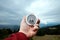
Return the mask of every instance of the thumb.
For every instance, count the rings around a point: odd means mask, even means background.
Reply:
[[[26,16],[24,16],[22,20],[22,22],[26,22]]]

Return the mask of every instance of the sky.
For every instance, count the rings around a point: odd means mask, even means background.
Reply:
[[[0,0],[0,25],[19,25],[24,15],[25,16],[31,13],[32,13],[38,17],[36,18],[39,18],[41,22],[41,24],[47,25],[52,24],[53,25],[60,24],[60,0]]]

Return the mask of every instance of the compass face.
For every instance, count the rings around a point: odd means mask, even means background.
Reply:
[[[34,25],[36,22],[36,16],[31,14],[29,16],[28,14],[27,20],[27,24],[32,25]]]

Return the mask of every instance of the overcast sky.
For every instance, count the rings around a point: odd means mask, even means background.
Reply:
[[[60,24],[60,0],[0,0],[0,24],[5,25],[19,25],[20,22],[23,16],[28,15],[30,13],[34,13],[41,21],[41,23],[46,24],[53,23]]]

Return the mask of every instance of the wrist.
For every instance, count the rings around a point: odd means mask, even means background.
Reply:
[[[25,31],[21,30],[19,32],[23,33],[28,37],[29,37],[29,33]]]

